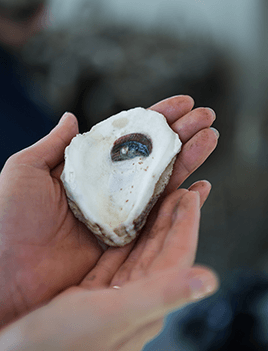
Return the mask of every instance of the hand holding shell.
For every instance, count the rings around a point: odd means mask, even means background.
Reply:
[[[75,218],[68,204],[64,188],[60,179],[64,164],[63,159],[64,151],[78,132],[77,120],[72,114],[66,113],[55,128],[45,137],[30,147],[12,156],[7,162],[1,173],[1,200],[3,207],[11,209],[4,212],[1,220],[3,249],[10,253],[4,257],[3,266],[8,267],[10,275],[10,285],[3,286],[1,298],[5,303],[5,308],[0,317],[5,319],[8,311],[11,322],[14,310],[16,318],[25,310],[30,311],[54,297],[60,292],[70,287],[79,285],[83,279],[86,286],[97,288],[111,285],[121,285],[117,280],[131,280],[133,270],[138,274],[144,274],[144,270],[138,270],[137,266],[146,267],[153,258],[160,255],[168,231],[162,231],[161,227],[155,228],[158,218],[166,214],[159,210],[163,201],[170,202],[168,194],[172,194],[189,175],[205,161],[217,144],[217,136],[210,128],[216,116],[210,109],[200,108],[192,110],[193,100],[187,96],[178,96],[162,101],[150,109],[162,113],[173,130],[179,133],[183,146],[174,164],[173,172],[168,185],[150,213],[145,226],[140,232],[138,239],[123,247],[116,248],[111,247],[104,252],[95,237],[82,222]],[[192,260],[196,237],[191,237],[191,253],[186,246],[183,255],[178,244],[183,242],[183,234],[179,229],[174,238],[174,245],[165,251],[165,257],[176,259]],[[12,276],[17,278],[13,287],[21,286],[24,298],[19,294],[19,300],[9,299]],[[192,188],[201,192],[207,187],[199,183],[199,188]]]
[[[65,187],[70,207],[77,218],[85,223],[89,229],[93,232],[106,244],[114,246],[123,246],[132,241],[143,226],[150,211],[167,184],[171,175],[174,161],[181,147],[181,143],[178,137],[167,124],[165,117],[154,111],[137,108],[113,116],[93,127],[90,132],[75,137],[65,151],[65,166],[61,178]]]
[[[112,246],[123,246],[135,239],[139,230],[143,227],[150,211],[167,184],[171,175],[175,158],[181,147],[181,143],[178,136],[168,125],[164,116],[154,111],[136,108],[128,111],[124,111],[103,121],[96,125],[87,133],[77,135],[65,150],[65,165],[61,178],[63,182],[71,209],[77,218],[86,224],[89,229],[105,243]]]

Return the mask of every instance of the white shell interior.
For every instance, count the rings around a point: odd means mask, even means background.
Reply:
[[[76,203],[86,220],[98,225],[114,243],[120,244],[125,237],[119,237],[113,230],[121,225],[125,226],[129,235],[135,235],[133,221],[141,214],[153,195],[155,186],[161,175],[175,155],[180,151],[181,143],[178,136],[168,125],[164,116],[157,112],[140,108],[136,108],[115,115],[96,125],[87,133],[77,135],[65,151],[65,167],[61,177],[70,199]],[[119,138],[130,133],[141,133],[150,137],[153,145],[151,154],[147,157],[136,157],[132,159],[117,162],[113,162],[111,158],[111,150],[115,141]]]

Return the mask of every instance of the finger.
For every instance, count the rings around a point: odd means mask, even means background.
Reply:
[[[171,218],[175,204],[177,203],[179,199],[187,190],[185,189],[179,189],[168,197],[163,203],[159,212],[155,223],[151,229],[149,230],[144,229],[134,248],[127,259],[118,270],[112,280],[111,285],[123,286],[126,281],[137,279],[145,274],[145,270],[154,258],[161,250],[164,240],[166,234],[170,228],[171,222]]]
[[[209,268],[196,266],[188,270],[184,270],[172,269],[166,270],[156,273],[149,277],[128,284],[123,288],[115,292],[118,296],[122,310],[125,310],[124,316],[118,316],[122,319],[122,323],[127,323],[131,325],[135,321],[141,325],[148,323],[165,316],[173,310],[180,308],[189,303],[199,300],[208,296],[215,292],[218,287],[218,280],[216,275]]]
[[[174,208],[182,196],[187,193],[187,189],[178,189],[178,190],[169,195],[163,202],[158,213],[157,218],[153,226],[148,231],[145,229],[129,256],[123,264],[118,270],[112,280],[111,285],[123,286],[126,281],[139,279],[142,276],[146,275],[146,271],[155,258],[158,256],[163,246],[164,241],[171,225],[171,221],[174,210]],[[193,184],[188,190],[198,191],[200,196],[200,207],[203,205],[210,192],[211,186],[210,182],[203,180],[205,181],[199,181]]]
[[[160,318],[160,319],[147,324],[147,325],[140,327],[135,333],[128,337],[125,337],[125,340],[120,341],[116,346],[112,348],[115,351],[130,351],[128,350],[134,351],[138,351],[142,350],[145,344],[154,338],[160,333],[163,328],[163,322],[164,324],[163,318]]]
[[[64,157],[64,151],[66,147],[70,144],[71,140],[78,132],[78,123],[76,118],[73,114],[69,113],[65,113],[62,117],[57,126],[45,137],[39,141],[29,148],[23,151],[25,151],[32,156],[30,158],[30,163],[35,166],[51,170],[55,168],[59,164],[63,161]]]
[[[51,176],[59,180],[64,168],[64,162],[61,162],[61,163],[57,165],[54,169],[51,170]]]
[[[172,129],[177,133],[178,133],[179,137],[183,144],[187,142],[191,137],[201,130],[210,127],[214,121],[216,117],[215,113],[212,109],[208,108],[196,108],[176,121],[171,125]]]
[[[109,247],[103,254],[99,260],[96,265],[86,276],[79,286],[90,290],[95,288],[106,287],[110,286],[111,281],[115,274],[124,262],[129,254],[135,243],[135,241],[123,247]],[[117,283],[112,285],[122,285]]]
[[[208,128],[200,131],[196,134],[185,144],[183,146],[175,162],[172,175],[170,181],[165,190],[163,194],[166,195],[172,192],[189,177],[189,175],[195,171],[208,157],[213,151],[216,147],[218,138],[215,132],[212,129]]]
[[[128,258],[118,270],[112,280],[111,285],[123,286],[126,281],[139,279],[142,276],[146,275],[146,270],[161,251],[164,242],[171,225],[171,221],[175,206],[179,200],[188,191],[185,189],[179,189],[168,196],[162,204],[158,212],[156,221],[150,230],[146,230],[146,226],[136,245],[131,252]],[[211,186],[209,182],[205,181],[200,181],[193,184],[189,189],[199,192],[201,207],[208,196]]]
[[[200,198],[200,208],[202,207],[208,197],[211,190],[211,185],[208,181],[204,180],[200,181],[198,181],[191,185],[187,190],[199,192]]]
[[[209,194],[211,189],[211,185],[208,181],[204,180],[200,181],[198,181],[191,185],[188,190],[197,191],[199,192],[200,196],[200,208],[202,207],[207,198]],[[152,228],[156,220],[159,209],[162,205],[164,201],[168,201],[168,196],[162,196],[158,201],[153,210],[148,218],[144,229],[145,232],[149,232]],[[143,235],[142,233],[142,237],[146,238],[146,239],[151,236],[147,234]],[[180,189],[185,192],[186,192],[186,189]],[[176,191],[175,189],[173,193]]]
[[[146,241],[143,251],[140,256],[135,265],[131,268],[130,280],[135,280],[145,275],[153,260],[158,256],[161,251],[167,235],[171,227],[172,223],[172,218],[174,209],[180,201],[180,199],[189,191],[185,189],[180,189],[169,195],[169,196],[162,204],[157,216],[155,223],[149,233],[145,233],[144,237]]]
[[[152,106],[149,109],[153,110],[162,114],[165,116],[169,124],[171,124],[189,112],[190,112],[194,105],[194,101],[190,96],[181,95],[177,96],[176,96],[163,100]]]
[[[98,331],[100,327],[107,339],[97,341],[100,349],[108,349],[111,344],[115,345],[121,341],[124,336],[129,336],[132,332],[167,315],[169,312],[186,304],[208,296],[216,290],[218,285],[216,275],[206,267],[195,267],[189,270],[181,270],[175,269],[162,271],[152,275],[148,278],[129,283],[120,289],[101,289],[94,291],[89,291],[75,287],[75,294],[71,292],[57,297],[44,308],[44,313],[55,315],[55,311],[60,311],[60,317],[62,329],[66,328],[64,321],[67,320],[62,313],[66,315],[69,324],[75,326],[75,331],[81,329],[81,335],[85,335],[85,325],[87,325],[89,316],[97,317],[94,321],[95,330]],[[53,329],[57,320],[52,325],[47,323],[47,327]],[[67,308],[65,306],[71,306],[71,310]],[[68,319],[72,315],[74,320]],[[75,318],[79,314],[79,321]],[[70,289],[74,292],[74,288]]]
[[[110,284],[112,286],[122,286],[131,279],[130,278],[130,277],[133,267],[140,258],[141,255],[144,249],[146,242],[146,241],[143,237],[143,236],[138,238],[133,249],[130,253],[126,260],[118,269],[118,270],[115,274]]]
[[[173,217],[173,223],[166,237],[161,254],[157,257],[149,268],[150,272],[173,267],[179,267],[183,268],[191,266],[193,264],[195,257],[198,239],[198,235],[200,216],[200,197],[198,192],[189,191],[181,198]]]

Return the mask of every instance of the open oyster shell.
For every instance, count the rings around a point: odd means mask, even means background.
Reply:
[[[143,226],[150,211],[167,184],[171,175],[174,161],[181,147],[181,142],[177,134],[169,127],[164,116],[157,112],[140,108],[136,108],[128,111],[124,111],[97,124],[89,132],[75,136],[65,151],[65,164],[61,179],[64,185],[70,207],[77,218],[86,224],[89,229],[102,241],[111,246],[123,246],[132,241]]]

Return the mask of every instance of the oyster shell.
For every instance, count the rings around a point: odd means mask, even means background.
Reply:
[[[89,229],[102,241],[111,246],[123,246],[133,240],[144,224],[150,211],[167,184],[171,175],[174,161],[181,147],[181,142],[178,136],[169,126],[164,116],[157,112],[140,108],[137,108],[121,112],[97,124],[89,132],[75,136],[65,151],[65,164],[61,179],[64,185],[70,207],[77,218],[86,224]]]

